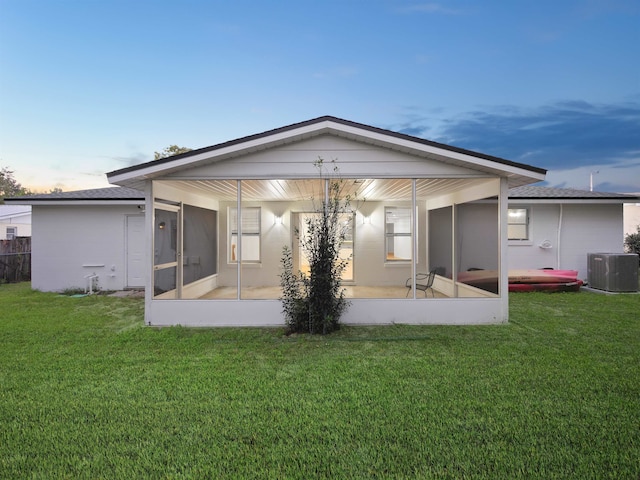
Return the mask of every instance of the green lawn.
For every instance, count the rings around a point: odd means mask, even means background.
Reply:
[[[143,301],[99,296],[76,298],[30,291],[28,284],[0,285],[0,478],[575,478],[640,478],[640,295],[555,294],[512,294],[510,325],[460,327],[428,326],[347,327],[329,337],[286,336],[279,329],[156,329],[142,326]]]

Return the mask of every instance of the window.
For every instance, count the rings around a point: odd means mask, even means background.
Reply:
[[[252,262],[256,263],[260,262],[260,247],[261,211],[260,207],[248,207],[241,210],[242,222],[242,249],[241,253],[243,262]],[[229,208],[229,262],[236,262],[239,256],[238,247],[238,221],[237,208]]]
[[[529,240],[529,231],[528,227],[529,221],[528,208],[510,208],[508,211],[508,240]]]
[[[411,219],[411,208],[407,207],[385,207],[385,247],[386,261],[408,261],[412,259]]]
[[[6,239],[8,240],[12,240],[16,238],[17,234],[17,227],[7,227],[6,230]]]

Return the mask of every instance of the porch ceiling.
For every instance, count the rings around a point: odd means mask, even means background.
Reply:
[[[303,201],[322,196],[322,187],[319,180],[306,179],[302,180],[280,179],[271,180],[242,180],[242,199],[248,201]],[[372,201],[406,200],[411,198],[411,180],[405,179],[343,179],[343,196],[349,195],[355,197]],[[212,196],[221,201],[236,201],[236,180],[174,180],[162,182],[184,191]],[[476,179],[418,179],[416,183],[417,200],[426,200],[445,194],[451,194],[473,186],[485,183],[487,179],[480,178]]]

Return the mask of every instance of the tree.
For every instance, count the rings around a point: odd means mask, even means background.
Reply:
[[[314,208],[316,214],[307,217],[305,223],[305,232],[295,229],[295,234],[308,261],[310,269],[308,275],[300,271],[294,273],[291,249],[287,246],[283,247],[281,281],[283,310],[288,326],[288,333],[326,334],[339,329],[339,320],[349,304],[345,297],[345,292],[341,285],[341,277],[348,261],[340,258],[340,248],[347,232],[347,225],[342,221],[345,214],[352,215],[351,197],[343,192],[344,183],[339,177],[338,167],[334,164],[332,175],[326,175],[323,159],[319,158],[313,165],[319,170],[322,183],[328,182],[326,192],[321,203]]]
[[[625,236],[625,240],[624,242],[627,252],[631,253],[635,253],[640,255],[640,224],[637,228],[637,233],[632,233]]]
[[[191,151],[192,149],[186,147],[182,147],[175,145],[170,145],[162,150],[161,152],[154,152],[154,160],[165,158],[184,153]]]
[[[16,181],[13,175],[15,173],[7,167],[2,167],[0,170],[0,204],[4,204],[4,199],[7,197],[21,196],[30,194],[31,192]]]

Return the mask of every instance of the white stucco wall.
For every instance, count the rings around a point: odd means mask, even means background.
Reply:
[[[43,291],[59,291],[70,288],[84,288],[87,284],[86,276],[94,273],[99,276],[98,287],[103,290],[119,290],[126,287],[126,255],[125,240],[127,215],[140,215],[140,211],[135,205],[125,206],[34,206],[32,211],[33,219],[32,252],[32,288]]]
[[[600,252],[613,253],[623,253],[623,217],[621,204],[563,204],[539,204],[513,203],[508,208],[528,207],[530,217],[530,241],[517,242],[513,241],[509,242],[509,269],[549,268],[579,270],[578,278],[587,279],[587,254]],[[549,241],[550,248],[541,248],[544,241]],[[560,221],[562,208],[562,221]]]

